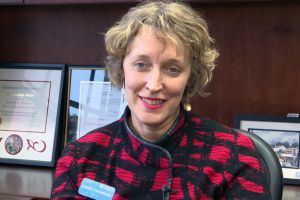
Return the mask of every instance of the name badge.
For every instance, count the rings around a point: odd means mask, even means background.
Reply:
[[[81,195],[97,200],[112,200],[113,196],[115,192],[115,188],[98,182],[87,178],[84,178],[80,186],[78,191]]]

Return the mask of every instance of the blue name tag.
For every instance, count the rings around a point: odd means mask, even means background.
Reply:
[[[93,199],[100,200],[112,200],[113,196],[115,192],[115,188],[98,182],[87,178],[84,178],[81,184],[78,192],[82,195]]]

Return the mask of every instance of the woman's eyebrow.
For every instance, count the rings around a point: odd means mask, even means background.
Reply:
[[[161,64],[164,65],[174,64],[177,65],[184,65],[184,61],[181,60],[176,58],[168,58],[170,59],[162,60]],[[134,55],[133,58],[135,60],[140,59],[146,61],[150,61],[151,59],[151,57],[149,55],[145,54],[136,54],[138,55]]]
[[[135,57],[141,59],[150,59],[150,56],[149,56],[145,54],[138,54],[133,57]]]
[[[170,64],[181,65],[185,64],[183,63],[185,62],[178,59],[173,58],[166,60],[162,63],[165,64]]]

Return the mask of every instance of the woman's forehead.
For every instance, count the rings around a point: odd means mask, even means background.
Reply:
[[[164,43],[170,42],[174,44],[175,45],[179,45],[180,41],[176,36],[174,33],[168,32],[164,30],[159,29],[148,25],[145,25],[141,26],[136,36],[145,37],[154,37],[158,39],[159,40],[164,41]]]
[[[186,45],[184,45],[182,41],[181,42],[177,36],[176,38],[176,35],[172,33],[168,33],[164,31],[158,29],[148,25],[144,25],[140,27],[140,28],[136,35],[135,35],[128,45],[127,49],[127,53],[129,53],[129,52],[132,47],[132,45],[137,37],[141,40],[146,39],[150,37],[154,38],[162,42],[163,48],[164,48],[168,45],[174,45],[176,49],[177,54],[188,53],[189,51],[189,47],[188,49]]]

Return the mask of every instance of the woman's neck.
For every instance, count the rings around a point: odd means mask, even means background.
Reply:
[[[180,113],[180,109],[178,109],[178,112],[170,118],[166,120],[166,121],[160,124],[154,125],[149,125],[140,123],[137,121],[135,121],[131,114],[129,118],[129,125],[132,130],[143,139],[149,142],[151,142],[153,143],[161,139],[168,131],[172,126],[176,120]]]

